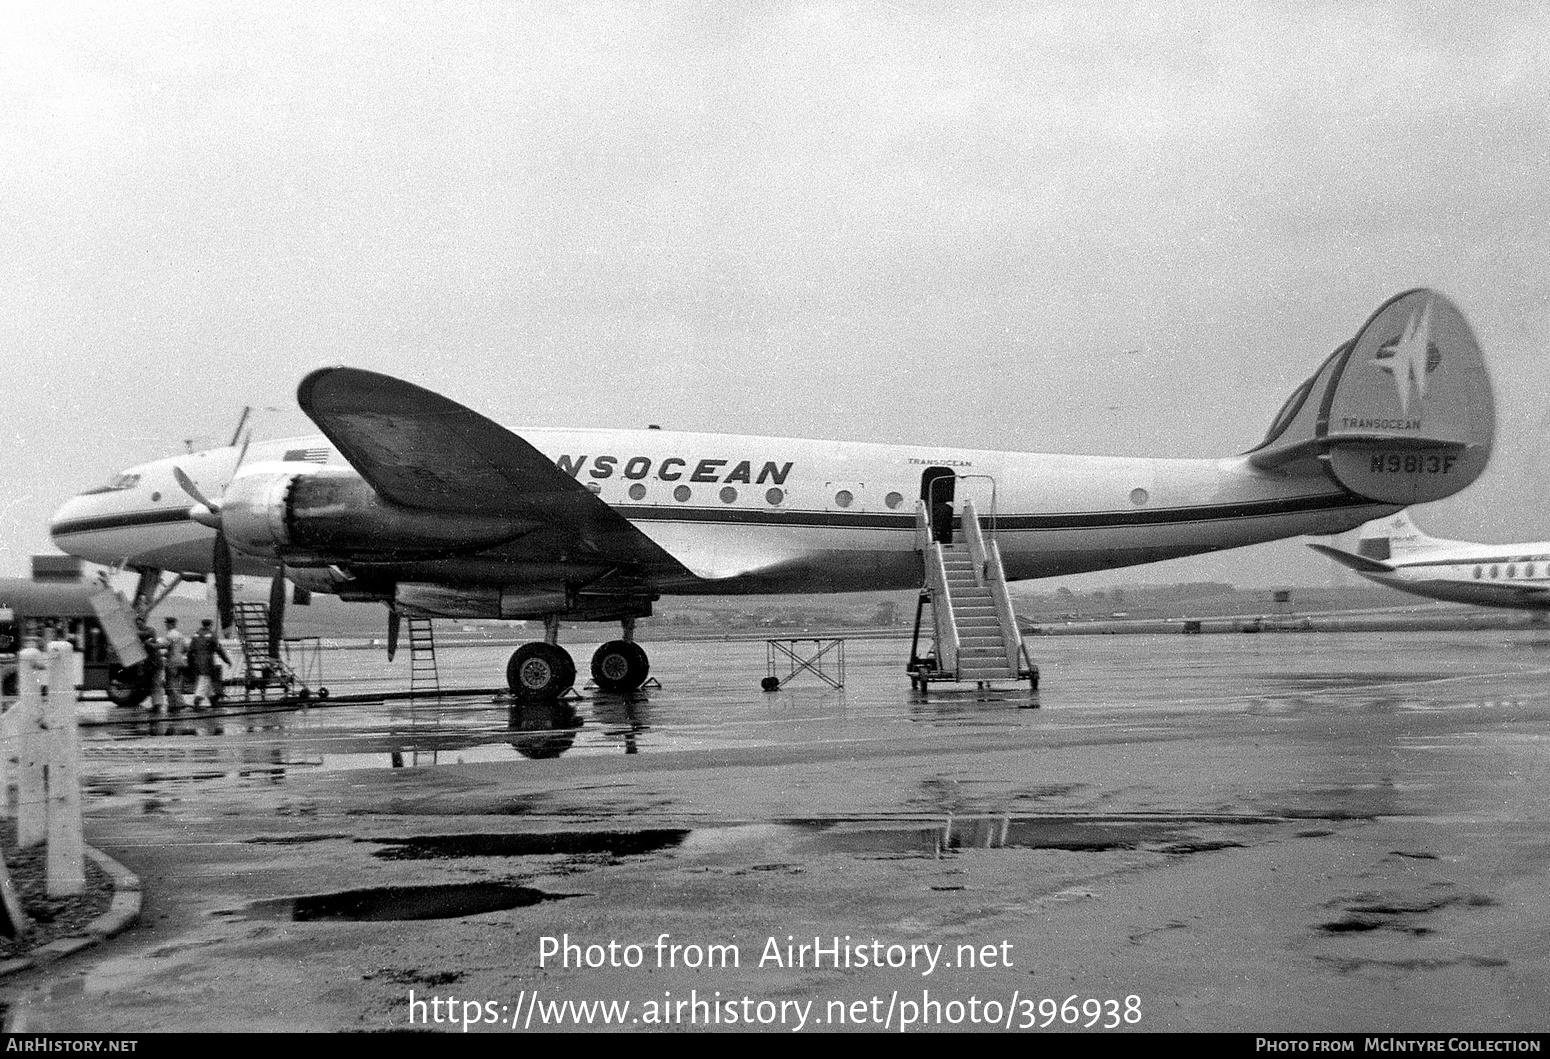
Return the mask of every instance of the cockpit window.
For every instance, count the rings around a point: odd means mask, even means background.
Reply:
[[[83,495],[91,495],[130,489],[139,483],[141,475],[126,473],[120,473],[104,485],[87,491]]]

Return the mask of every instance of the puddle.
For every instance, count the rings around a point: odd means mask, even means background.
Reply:
[[[998,816],[950,817],[941,821],[899,822],[869,826],[864,822],[832,821],[786,821],[790,825],[818,832],[797,847],[808,852],[939,855],[956,850],[1025,848],[1089,852],[1143,849],[1180,856],[1242,846],[1236,841],[1204,839],[1192,833],[1191,825],[1232,825],[1273,823],[1277,821],[1254,817],[1167,818],[1045,816],[1041,817]]]
[[[658,829],[624,832],[563,832],[530,834],[475,834],[419,837],[402,839],[380,838],[362,840],[381,844],[387,847],[374,852],[377,858],[388,860],[449,859],[468,857],[495,857],[608,854],[615,856],[642,855],[681,845],[691,832],[684,829]]]
[[[257,902],[241,910],[217,912],[218,916],[234,920],[275,919],[303,922],[337,921],[362,922],[459,918],[585,895],[577,894],[553,894],[533,888],[511,884],[486,882],[482,883],[372,888]]]
[[[1493,907],[1500,903],[1494,898],[1484,895],[1470,893],[1452,895],[1427,901],[1367,901],[1349,904],[1342,918],[1321,924],[1319,928],[1322,932],[1331,934],[1358,933],[1383,929],[1418,936],[1434,933],[1432,928],[1419,925],[1415,922],[1419,917],[1451,907],[1460,906],[1468,908]]]

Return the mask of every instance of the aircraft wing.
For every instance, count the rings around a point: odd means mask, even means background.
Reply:
[[[1308,543],[1309,547],[1345,566],[1360,573],[1369,574],[1391,574],[1396,572],[1396,568],[1387,563],[1329,546],[1315,543]]]
[[[587,558],[628,565],[652,577],[684,578],[692,572],[525,440],[474,411],[436,393],[391,377],[360,369],[337,367],[314,371],[299,384],[298,401],[303,410],[381,497],[396,505],[451,515],[502,515],[536,527],[522,541],[524,552],[558,559]]]

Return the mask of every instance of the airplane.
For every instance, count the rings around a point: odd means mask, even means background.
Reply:
[[[558,643],[559,621],[620,622],[623,636],[598,647],[591,667],[601,689],[629,692],[646,681],[650,660],[633,638],[634,626],[662,595],[811,593],[921,588],[923,540],[948,539],[966,498],[986,501],[1009,581],[1128,566],[1307,534],[1336,534],[1410,505],[1448,497],[1475,480],[1487,465],[1494,437],[1494,402],[1481,350],[1464,316],[1443,294],[1416,288],[1389,299],[1290,396],[1257,446],[1216,459],[1064,455],[648,430],[507,428],[462,404],[406,381],[355,367],[323,367],[302,379],[296,399],[323,436],[229,445],[143,463],[66,502],[51,519],[51,537],[62,551],[159,581],[162,574],[214,575],[222,624],[230,626],[232,575],[271,576],[277,611],[286,586],[388,605],[390,645],[401,614],[545,621],[545,639],[518,647],[507,664],[507,682],[519,698],[553,698],[574,684],[575,662]]]
[[[1550,542],[1491,544],[1458,541],[1429,537],[1417,527],[1405,511],[1362,526],[1355,554],[1329,545],[1309,542],[1310,547],[1378,584],[1434,599],[1486,606],[1550,611]]]

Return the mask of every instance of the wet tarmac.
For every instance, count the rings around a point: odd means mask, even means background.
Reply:
[[[531,708],[481,695],[283,707],[257,702],[165,718],[92,705],[83,731],[88,840],[142,876],[147,901],[140,926],[78,957],[0,982],[10,1029],[59,1031],[521,1029],[555,1028],[986,1029],[1525,1032],[1550,1030],[1550,632],[1479,632],[1036,638],[1030,644],[1043,672],[1041,689],[910,691],[901,640],[849,640],[842,691],[801,676],[777,693],[763,693],[764,643],[650,643],[655,689]],[[405,679],[368,651],[323,652],[329,688],[365,696]],[[444,649],[443,683],[490,684],[509,648]]]

